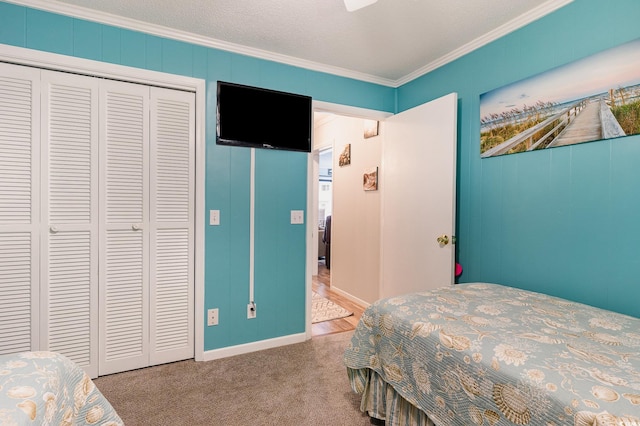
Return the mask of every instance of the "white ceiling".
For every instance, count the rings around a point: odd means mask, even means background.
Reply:
[[[383,0],[355,12],[347,12],[342,0],[56,0],[7,0],[19,4],[184,40],[355,78],[395,87],[435,68],[543,16],[573,0]]]

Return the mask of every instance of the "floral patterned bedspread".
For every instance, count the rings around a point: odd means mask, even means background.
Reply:
[[[115,426],[124,424],[113,408],[82,369],[67,358],[55,352],[27,352],[14,355],[0,356],[0,425],[10,426],[17,425],[58,425],[62,426],[81,425],[92,425]]]
[[[351,370],[372,369],[408,401],[422,410],[438,425],[509,425],[640,426],[640,319],[545,295],[494,284],[472,283],[445,287],[437,290],[380,300],[365,310],[344,357],[346,366]]]

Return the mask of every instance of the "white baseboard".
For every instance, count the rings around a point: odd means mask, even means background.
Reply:
[[[258,351],[303,342],[307,340],[306,333],[301,333],[270,339],[254,342],[213,350],[205,351],[202,361],[209,361]]]
[[[364,308],[369,307],[370,303],[360,299],[336,287],[332,286],[331,285],[331,290],[352,301],[364,307]]]

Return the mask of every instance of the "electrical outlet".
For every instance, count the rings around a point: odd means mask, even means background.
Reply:
[[[218,313],[218,308],[214,308],[216,309],[209,309],[208,312],[208,326],[213,326],[218,325],[218,318],[219,320]]]
[[[256,318],[256,304],[252,302],[247,305],[247,317],[248,319],[252,319]]]

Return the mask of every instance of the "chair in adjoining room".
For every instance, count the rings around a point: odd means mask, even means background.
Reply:
[[[323,241],[325,244],[325,264],[328,270],[330,268],[330,264],[331,242],[331,215],[327,215],[325,222],[325,229],[323,237]]]
[[[324,235],[325,231],[324,228],[319,228],[318,231],[318,260],[326,258],[325,257],[326,253],[326,249],[324,239]]]

